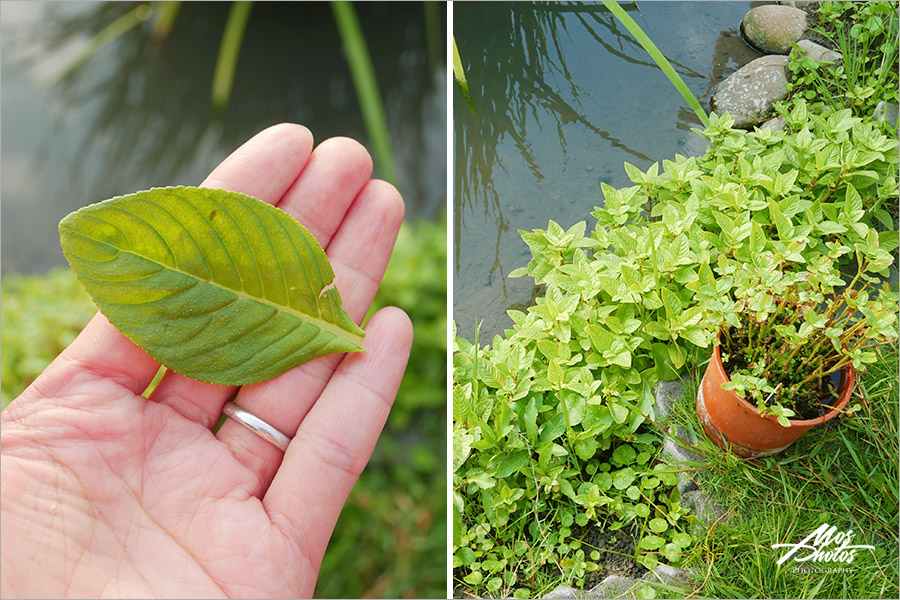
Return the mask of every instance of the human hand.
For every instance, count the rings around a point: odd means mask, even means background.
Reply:
[[[148,399],[141,395],[160,366],[98,313],[80,335],[2,415],[2,528],[0,534],[0,591],[3,597],[311,597],[326,544],[349,492],[369,458],[386,419],[404,371],[412,340],[412,326],[402,310],[389,308],[376,313],[366,326],[365,354],[331,355],[303,364],[271,380],[239,388],[203,383],[168,371]],[[364,148],[352,140],[334,137],[312,150],[312,134],[301,126],[284,124],[266,129],[238,149],[213,171],[202,185],[245,193],[275,204],[302,222],[326,249],[346,311],[359,323],[368,310],[387,264],[404,212],[401,196],[389,183],[371,179],[372,161]],[[240,405],[294,438],[285,453],[230,418],[214,435],[222,407],[235,396]]]

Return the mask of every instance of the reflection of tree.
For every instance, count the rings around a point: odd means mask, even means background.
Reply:
[[[582,101],[594,102],[571,76],[560,41],[574,23],[583,27],[598,44],[598,53],[607,53],[630,63],[656,68],[641,48],[602,5],[582,3],[493,3],[456,4],[457,23],[481,24],[476,28],[457,27],[456,37],[474,105],[474,111],[468,111],[460,96],[456,96],[454,125],[456,134],[454,223],[456,274],[459,275],[461,231],[466,227],[465,216],[482,206],[486,218],[496,223],[497,239],[495,259],[489,273],[489,282],[499,269],[502,281],[504,298],[508,299],[499,254],[499,239],[510,227],[503,215],[503,206],[493,185],[493,169],[502,167],[497,148],[508,135],[537,182],[543,178],[529,143],[529,123],[542,128],[541,119],[551,118],[558,132],[561,152],[565,155],[568,148],[563,125],[575,121],[610,144],[641,161],[652,162],[650,158],[623,143],[589,120]],[[701,78],[705,77],[674,61],[673,65],[684,77]],[[491,24],[490,34],[485,34],[484,24]]]

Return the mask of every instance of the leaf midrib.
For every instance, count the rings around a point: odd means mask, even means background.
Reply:
[[[329,322],[319,317],[300,312],[289,306],[280,305],[267,299],[250,295],[243,291],[235,290],[212,280],[207,280],[181,269],[163,263],[133,251],[120,248],[111,243],[95,239],[76,231],[70,227],[66,226],[68,233],[115,250],[120,253],[126,253],[160,266],[164,269],[169,270],[234,294],[241,298],[270,307],[280,312],[286,312],[294,317],[312,324],[339,337],[344,338],[362,348],[363,337]],[[328,285],[333,282],[333,277],[331,282],[327,282],[323,289],[327,289]],[[93,260],[88,257],[79,256],[84,260]]]

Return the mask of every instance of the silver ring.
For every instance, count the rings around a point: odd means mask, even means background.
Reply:
[[[223,412],[226,416],[243,425],[260,437],[271,443],[283,452],[285,452],[291,439],[286,435],[254,414],[242,408],[235,402],[227,402],[223,408]]]

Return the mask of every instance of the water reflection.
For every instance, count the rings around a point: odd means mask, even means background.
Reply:
[[[483,339],[488,339],[511,323],[504,313],[509,306],[527,304],[534,293],[529,279],[506,279],[506,272],[525,264],[530,256],[517,231],[545,227],[549,218],[566,226],[589,217],[591,209],[602,202],[598,184],[627,185],[622,165],[625,160],[645,169],[653,161],[694,152],[692,127],[700,126],[697,118],[645,52],[601,4],[576,2],[572,3],[459,3],[454,5],[454,32],[473,100],[470,110],[457,89],[454,94],[454,276],[454,312],[460,334],[473,338],[475,320],[483,318]],[[723,47],[727,52],[734,28],[747,9],[748,3],[703,3],[669,2],[625,5],[701,101],[709,97],[717,80],[737,67],[717,54]]]
[[[365,130],[331,10],[326,3],[254,3],[239,56],[231,100],[220,123],[211,119],[210,91],[218,50],[230,2],[183,3],[170,34],[163,43],[153,39],[152,18],[99,52],[73,74],[47,90],[36,82],[59,68],[67,56],[115,19],[136,7],[138,3],[82,2],[76,3],[4,3],[2,28],[3,212],[3,270],[36,271],[61,262],[55,223],[71,209],[112,196],[158,185],[197,185],[217,162],[258,130],[283,120],[305,123],[319,140],[340,134],[366,141]],[[435,218],[445,208],[446,78],[441,70],[429,72],[422,4],[358,3],[356,7],[372,58],[385,104],[408,215]]]

